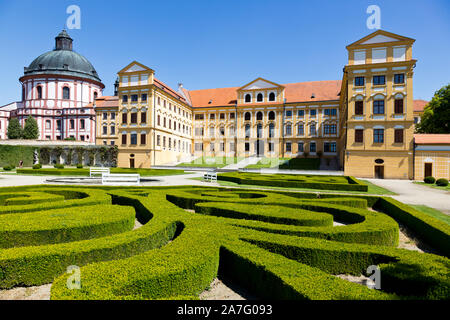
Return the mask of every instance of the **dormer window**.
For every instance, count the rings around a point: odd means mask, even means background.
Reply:
[[[251,94],[246,94],[245,97],[245,101],[246,103],[250,103],[251,101]]]
[[[257,96],[257,102],[263,102],[263,94],[262,93],[258,93]]]
[[[271,102],[275,101],[275,94],[276,93],[272,92],[270,93],[269,94],[269,101]]]

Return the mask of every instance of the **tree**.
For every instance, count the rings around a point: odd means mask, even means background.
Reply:
[[[35,140],[39,138],[39,130],[38,125],[36,121],[32,116],[28,116],[28,117],[25,121],[25,125],[23,131],[23,138],[26,139]]]
[[[425,108],[424,113],[419,124],[417,124],[416,128],[417,132],[422,133],[429,133],[446,134],[450,133],[450,83],[439,90],[435,92],[434,96]]]
[[[22,137],[22,133],[23,131],[18,119],[16,118],[12,118],[9,122],[7,130],[7,135],[8,139],[19,139]]]

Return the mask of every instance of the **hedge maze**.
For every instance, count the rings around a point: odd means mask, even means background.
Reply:
[[[363,196],[340,196],[329,194],[297,193],[203,187],[116,187],[28,186],[0,189],[0,288],[41,285],[52,282],[50,299],[196,299],[217,276],[231,278],[259,298],[280,299],[450,299],[450,236],[450,227],[390,198]],[[438,254],[421,253],[397,248],[399,240],[399,225],[399,221],[435,249]],[[335,277],[339,274],[362,275],[370,265],[377,265],[381,271],[381,290],[374,289]],[[69,289],[67,268],[72,265],[80,266],[81,289]],[[135,228],[135,218],[143,225]]]

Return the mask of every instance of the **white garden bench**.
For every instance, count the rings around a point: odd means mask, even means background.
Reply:
[[[208,172],[204,173],[204,177],[203,175],[204,180],[212,182],[213,181],[217,181],[217,173],[215,172]]]
[[[102,174],[102,184],[105,185],[139,185],[140,183],[140,174],[113,174],[106,173]]]
[[[96,175],[110,174],[110,168],[104,167],[91,167],[90,170],[90,175],[91,179],[94,175]]]

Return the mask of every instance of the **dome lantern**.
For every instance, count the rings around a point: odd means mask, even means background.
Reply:
[[[55,50],[68,50],[72,51],[73,47],[72,45],[73,41],[73,40],[66,31],[67,30],[63,29],[62,32],[59,33],[57,37],[55,37]]]

